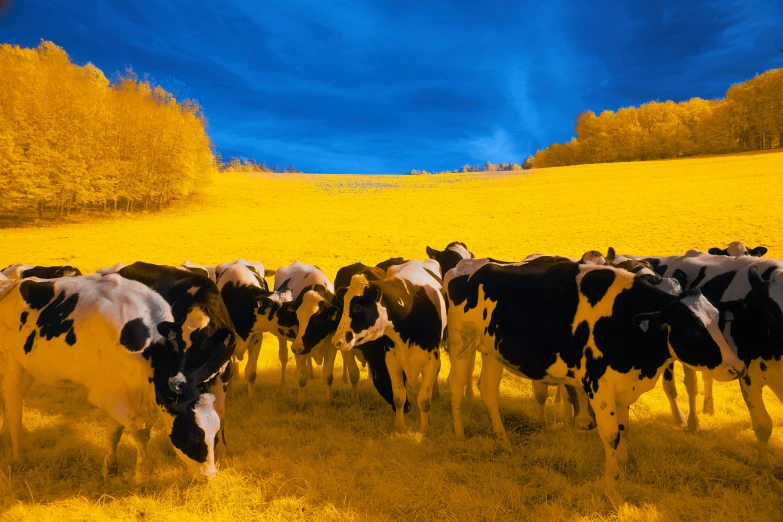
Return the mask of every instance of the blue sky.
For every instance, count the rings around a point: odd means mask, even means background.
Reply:
[[[678,1],[638,2],[493,1],[319,0],[254,1],[228,0],[176,1],[12,0],[0,19],[0,41],[34,47],[42,37],[64,47],[76,63],[93,62],[109,76],[130,66],[141,75],[145,73],[179,97],[197,98],[207,115],[213,140],[224,157],[241,156],[323,172],[404,172],[411,169],[444,170],[470,163],[521,161],[538,148],[572,137],[574,117],[583,110],[601,111],[654,100],[722,97],[728,86],[783,63],[783,1],[697,2]]]

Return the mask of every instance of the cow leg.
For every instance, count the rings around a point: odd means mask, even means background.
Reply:
[[[342,363],[342,382],[347,385],[349,376],[348,365],[348,358],[353,359],[353,352],[349,353],[345,351],[341,351]],[[354,363],[355,365],[355,360]]]
[[[464,395],[466,399],[474,399],[473,378],[475,370],[475,365],[477,356],[477,352],[475,351],[470,355],[468,356],[467,377],[465,384],[465,393]]]
[[[703,413],[711,415],[715,413],[713,393],[713,377],[710,373],[706,372],[702,372],[702,376],[704,389],[704,394]]]
[[[286,374],[288,359],[288,350],[287,341],[282,338],[278,338],[278,342],[279,346],[278,354],[281,365],[281,385],[285,385],[286,381]]]
[[[448,353],[451,367],[449,375],[447,379],[449,386],[452,409],[452,416],[455,436],[461,439],[464,438],[464,428],[462,420],[461,409],[468,366],[470,358],[474,357],[475,350],[467,350],[468,353],[462,353],[463,339],[456,339],[457,335],[450,339],[450,349]]]
[[[510,449],[510,444],[499,413],[499,389],[503,371],[503,367],[499,360],[493,356],[489,355],[482,357],[482,365],[479,388],[483,400],[488,410],[492,427],[496,435],[500,440],[504,448]]]
[[[5,412],[5,403],[3,403],[3,410],[4,414],[2,426],[0,428],[0,443],[6,439],[10,440],[9,424],[6,422],[7,416]],[[21,393],[23,399],[33,382],[33,379],[31,375],[25,371],[22,378],[22,388]]]
[[[684,367],[684,381],[689,398],[689,413],[687,423],[687,430],[696,433],[699,431],[699,422],[698,415],[696,411],[696,403],[698,391],[698,381],[696,371],[690,368]]]
[[[146,427],[133,430],[133,439],[136,447],[137,453],[136,468],[134,478],[134,482],[137,486],[142,485],[146,478],[148,470],[148,460],[147,447],[150,437],[150,429]]]
[[[763,388],[763,380],[755,375],[749,378],[739,378],[740,386],[743,398],[745,401],[751,417],[752,426],[757,440],[757,466],[764,469],[772,469],[772,465],[768,453],[768,445],[772,432],[772,420],[766,409],[762,396]]]
[[[575,420],[574,413],[574,408],[564,384],[559,384],[558,389],[557,396],[562,403],[561,406],[561,412],[564,424],[568,424],[573,425]]]
[[[547,385],[535,380],[532,383],[533,394],[537,404],[535,416],[535,421],[541,428],[545,428],[546,424],[545,413],[545,406],[549,390]]]
[[[305,387],[308,381],[308,373],[307,362],[310,357],[307,355],[295,355],[295,359],[298,381],[298,391],[297,408],[301,410],[304,406],[305,398]]]
[[[621,435],[618,424],[617,406],[613,390],[609,392],[603,391],[599,387],[599,390],[590,401],[593,407],[596,416],[597,428],[605,449],[606,460],[605,465],[605,474],[607,479],[616,478],[619,474],[618,458],[617,451],[621,441]]]
[[[351,400],[354,405],[358,402],[358,385],[360,377],[360,370],[357,364],[356,359],[353,353],[348,353],[344,351],[341,351],[344,364],[347,368],[347,372],[349,373],[352,390]],[[346,374],[346,367],[342,373]]]
[[[627,462],[628,456],[626,440],[629,428],[630,420],[630,406],[626,406],[618,404],[617,406],[618,428],[620,435],[620,441],[617,450],[617,456],[619,464],[623,465]]]
[[[439,382],[439,375],[441,370],[442,364],[440,349],[436,349],[438,350],[438,362],[436,376],[433,385],[432,399],[437,401],[440,397]]]
[[[255,383],[257,372],[257,365],[262,343],[262,336],[260,335],[252,334],[248,344],[248,358],[247,365],[245,369],[245,378],[248,388],[248,397],[254,400],[257,396],[254,383]]]
[[[25,389],[24,383],[25,379],[25,371],[19,363],[8,356],[2,388],[5,401],[5,405],[4,424],[3,429],[7,431],[10,436],[14,461],[23,462],[23,454],[21,446],[21,429],[22,419],[23,397]]]
[[[329,402],[333,402],[333,391],[332,386],[334,379],[334,364],[338,350],[330,344],[323,348],[325,352],[323,361],[322,374],[323,381],[326,386],[325,393],[325,399]],[[312,358],[308,357],[308,361],[312,361]],[[343,358],[345,361],[345,354]]]
[[[590,412],[590,404],[586,393],[582,387],[569,387],[566,391],[570,403],[571,400],[575,401],[571,405],[576,411],[574,417],[574,425],[577,430],[591,430],[595,428],[594,419]]]
[[[440,364],[440,357],[439,348],[436,348],[433,352],[426,352],[427,356],[422,373],[422,383],[419,389],[417,400],[421,416],[421,420],[419,432],[426,435],[429,431],[429,414],[435,385],[437,381]]]
[[[119,475],[119,467],[116,453],[118,444],[124,430],[124,426],[110,415],[106,424],[106,453],[102,467],[102,475],[104,479],[114,475]]]
[[[225,439],[226,413],[225,402],[226,404],[226,393],[228,384],[223,382],[222,375],[216,378],[214,382],[209,386],[209,391],[215,395],[214,406],[220,420],[220,427],[217,436],[217,442],[215,448],[216,456],[225,456],[227,453],[227,447]]]
[[[392,386],[393,399],[395,408],[395,428],[402,431],[405,427],[404,412],[404,408],[407,398],[405,383],[403,377],[403,370],[396,357],[396,350],[391,350],[386,352],[385,357],[386,364],[388,369]]]
[[[671,363],[664,371],[662,384],[665,393],[669,401],[673,422],[683,428],[687,426],[686,420],[677,403],[677,393],[676,384],[674,378],[674,363]]]
[[[308,378],[311,380],[315,379],[315,377],[313,367],[313,360],[311,356],[306,357],[306,363],[308,375]]]

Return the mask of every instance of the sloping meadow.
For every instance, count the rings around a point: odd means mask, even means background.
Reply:
[[[453,440],[446,382],[447,358],[439,381],[444,395],[432,406],[432,434],[424,439],[414,431],[419,422],[416,406],[408,417],[408,432],[394,433],[392,410],[378,397],[363,369],[359,406],[350,406],[350,387],[340,382],[339,357],[335,405],[325,404],[319,380],[307,384],[308,406],[297,414],[293,363],[286,388],[280,387],[276,342],[266,337],[259,366],[259,401],[249,402],[243,386],[237,385],[229,397],[227,432],[230,456],[220,462],[220,475],[209,484],[191,484],[161,430],[154,430],[150,449],[156,471],[146,488],[133,491],[127,477],[104,483],[101,477],[104,414],[87,405],[85,392],[69,384],[52,387],[34,384],[26,401],[24,427],[28,463],[23,468],[10,467],[10,450],[0,452],[0,511],[10,520],[204,520],[255,519],[306,520],[468,519],[473,520],[775,520],[783,518],[783,406],[769,391],[764,394],[776,428],[769,445],[777,465],[773,474],[755,471],[755,439],[737,383],[715,383],[716,416],[701,415],[701,434],[687,434],[671,423],[667,400],[659,385],[632,408],[626,480],[607,486],[601,477],[604,454],[596,433],[575,433],[563,425],[557,407],[548,406],[546,431],[532,425],[533,402],[529,382],[507,375],[502,384],[501,412],[514,448],[509,455],[496,443],[481,399],[465,403],[466,441]],[[441,248],[454,239],[465,242],[478,257],[518,260],[534,252],[577,256],[590,249],[637,254],[676,254],[742,240],[749,246],[766,245],[771,257],[783,257],[783,154],[760,154],[670,161],[581,166],[506,174],[470,174],[425,176],[269,175],[223,174],[196,196],[161,212],[69,225],[0,230],[0,263],[71,264],[86,272],[121,261],[212,264],[240,257],[258,260],[273,269],[297,260],[318,265],[332,277],[340,267],[360,260],[371,265],[392,256],[423,258],[426,245]],[[121,471],[132,472],[136,451],[124,438],[119,451]],[[687,410],[687,396],[678,371],[681,408]]]

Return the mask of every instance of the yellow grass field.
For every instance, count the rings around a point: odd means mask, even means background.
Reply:
[[[154,430],[150,450],[157,471],[143,490],[133,490],[127,477],[102,482],[103,414],[90,406],[82,389],[66,383],[55,388],[34,385],[25,402],[24,430],[28,464],[19,470],[10,466],[10,449],[0,451],[0,516],[9,520],[449,520],[783,520],[783,406],[769,391],[764,395],[776,428],[770,443],[775,472],[755,471],[755,439],[737,383],[715,383],[716,416],[701,415],[701,434],[690,434],[673,425],[661,386],[641,398],[632,409],[626,480],[607,485],[601,477],[604,453],[596,433],[575,433],[562,424],[558,408],[547,407],[548,429],[540,430],[531,425],[534,402],[527,381],[505,375],[500,408],[514,449],[509,455],[496,443],[480,397],[465,405],[466,441],[453,440],[445,367],[441,375],[442,398],[433,405],[432,434],[424,439],[415,432],[419,416],[414,404],[405,433],[394,433],[392,409],[379,398],[363,370],[359,406],[350,406],[350,389],[337,378],[335,405],[326,405],[319,380],[309,383],[307,408],[296,413],[296,386],[291,363],[287,387],[280,388],[276,341],[265,340],[257,383],[260,400],[250,403],[241,384],[229,395],[227,435],[231,455],[219,462],[220,474],[209,484],[191,484],[161,430]],[[297,260],[318,265],[332,277],[340,266],[359,261],[372,264],[392,256],[422,258],[427,244],[440,249],[452,240],[463,240],[477,256],[513,260],[538,252],[578,256],[587,250],[614,247],[622,254],[680,254],[691,248],[723,247],[734,239],[769,247],[768,257],[783,257],[783,153],[635,163],[581,166],[506,174],[469,174],[432,176],[262,175],[225,174],[194,197],[160,213],[121,215],[117,220],[0,230],[0,263],[73,264],[86,272],[121,261],[212,264],[241,257],[260,260],[270,269]],[[135,453],[129,441],[122,440],[119,451],[121,471],[132,472]],[[687,413],[687,401],[679,370],[680,405]]]

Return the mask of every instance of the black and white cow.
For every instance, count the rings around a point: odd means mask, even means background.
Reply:
[[[384,269],[377,267],[370,267],[360,263],[354,263],[338,270],[335,278],[334,293],[320,291],[316,289],[310,290],[301,295],[301,305],[297,307],[298,332],[292,346],[294,352],[312,349],[324,343],[330,343],[333,336],[336,331],[343,312],[343,301],[353,276],[359,274],[363,275],[368,281],[379,281],[387,275]],[[355,403],[358,398],[358,383],[360,374],[356,359],[367,363],[373,383],[380,395],[394,407],[391,381],[385,359],[385,352],[394,345],[389,338],[384,336],[347,351],[342,350],[344,365],[349,375],[352,386],[352,399]],[[410,403],[406,400],[404,412],[410,410]],[[395,266],[394,263],[382,262],[388,266]]]
[[[142,284],[114,275],[90,276],[45,280],[37,278],[18,280],[0,293],[0,352],[4,357],[3,393],[5,397],[3,434],[11,437],[14,460],[22,460],[21,429],[23,396],[34,379],[49,383],[64,380],[80,383],[89,389],[88,401],[108,412],[106,453],[103,465],[103,476],[118,472],[116,449],[124,428],[130,431],[137,449],[135,481],[142,482],[148,465],[147,446],[155,411],[162,413],[166,432],[179,457],[198,478],[211,478],[216,474],[214,451],[220,420],[214,408],[214,396],[193,388],[177,395],[169,388],[169,379],[179,371],[181,333],[165,300]]]
[[[260,351],[264,331],[256,327],[257,317],[258,301],[270,295],[268,286],[263,276],[265,270],[262,264],[257,262],[249,262],[242,259],[232,262],[222,263],[216,267],[215,271],[218,289],[233,323],[238,339],[234,355],[241,361],[246,353],[252,353],[256,350]],[[254,384],[256,376],[257,354],[255,364],[248,363],[245,370],[245,378],[248,384],[248,392],[251,399],[256,396]],[[285,383],[285,370],[287,362],[287,352],[281,352],[280,356],[283,369],[281,382]]]
[[[731,243],[730,243],[726,249],[722,249],[715,247],[709,249],[708,253],[713,255],[739,257],[744,256],[758,257],[762,257],[767,253],[768,249],[763,246],[758,246],[749,250],[742,241],[736,241]]]
[[[291,341],[297,369],[298,395],[298,408],[304,407],[305,387],[312,374],[312,358],[319,364],[323,364],[322,376],[325,386],[325,396],[328,401],[333,400],[333,372],[336,349],[327,343],[306,346],[296,342],[299,326],[298,312],[303,305],[303,295],[311,291],[324,295],[334,295],[334,288],[332,283],[322,270],[315,266],[296,261],[292,264],[278,268],[275,273],[274,291],[258,299],[254,329],[258,332],[270,332],[278,338],[280,359],[283,363],[283,353],[287,357],[289,340]],[[248,365],[254,365],[259,353],[257,349],[250,352]]]
[[[508,441],[498,410],[499,382],[503,366],[516,374],[552,385],[563,383],[583,387],[594,410],[599,432],[605,448],[607,477],[619,472],[618,463],[627,459],[624,430],[629,420],[629,407],[644,392],[650,390],[673,357],[696,368],[712,371],[718,380],[732,380],[744,374],[745,366],[732,351],[720,331],[718,310],[696,290],[673,296],[637,278],[632,274],[615,268],[564,262],[538,262],[504,265],[483,260],[465,260],[447,274],[444,282],[448,300],[448,334],[453,375],[451,382],[453,419],[457,436],[464,437],[461,415],[461,390],[468,358],[476,348],[486,355],[482,366],[480,387],[495,433],[507,445]]]
[[[9,279],[21,279],[35,277],[46,279],[53,279],[63,277],[73,277],[82,275],[81,271],[77,268],[69,265],[53,266],[38,266],[22,264],[14,264],[2,270],[2,274]]]
[[[422,380],[417,399],[421,415],[420,432],[427,433],[429,429],[429,415],[433,391],[440,366],[440,347],[445,329],[446,310],[440,282],[421,262],[410,261],[404,264],[390,267],[383,280],[370,282],[362,273],[353,276],[344,297],[342,315],[333,339],[334,346],[342,350],[349,350],[366,343],[386,337],[391,341],[391,345],[384,355],[391,382],[396,416],[394,425],[399,429],[404,428],[404,408],[407,397],[404,376],[415,381],[422,375]]]
[[[215,283],[202,274],[185,271],[172,267],[137,262],[118,270],[118,275],[127,279],[140,282],[163,297],[170,306],[174,321],[181,330],[183,342],[179,365],[181,370],[169,379],[169,386],[174,393],[181,394],[189,387],[200,388],[215,395],[215,408],[221,418],[221,430],[218,438],[222,443],[219,450],[226,451],[225,430],[225,406],[227,387],[230,376],[229,362],[236,346],[236,334],[229,314]]]
[[[207,266],[199,265],[195,264],[188,260],[186,261],[176,267],[176,268],[205,276],[212,280],[214,282],[216,282],[216,266]]]
[[[783,401],[783,293],[783,261],[749,256],[732,257],[716,256],[691,250],[683,256],[647,257],[658,273],[676,277],[688,288],[699,288],[710,302],[727,310],[723,331],[729,343],[748,368],[747,375],[740,382],[741,392],[749,410],[758,445],[757,464],[763,468],[772,468],[768,453],[768,443],[773,426],[763,401],[762,392],[767,385]],[[685,381],[693,411],[697,393],[696,375],[685,373]],[[705,379],[705,410],[712,391],[712,382]]]

